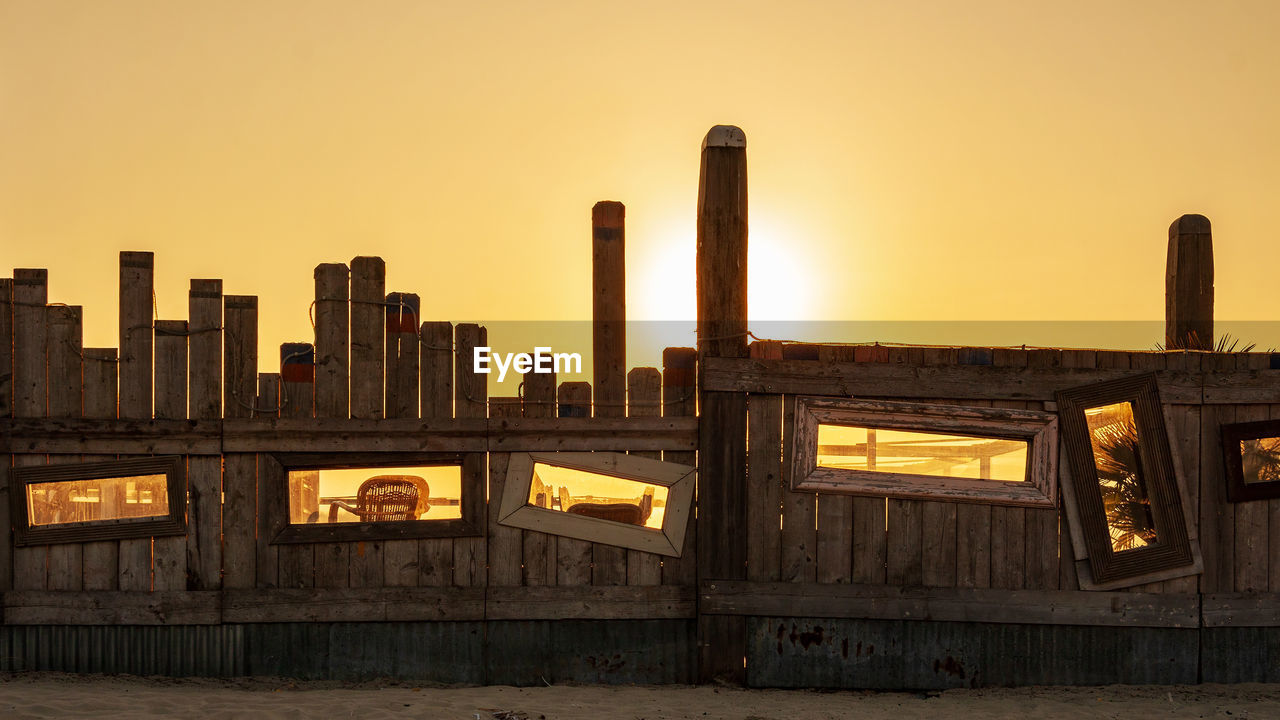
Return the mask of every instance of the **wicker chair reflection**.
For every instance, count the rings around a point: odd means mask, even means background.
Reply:
[[[337,522],[339,508],[344,509],[353,514],[362,522],[415,520],[427,511],[429,495],[428,484],[421,477],[404,475],[385,475],[372,477],[362,483],[357,492],[355,505],[339,500],[330,501],[329,523]]]
[[[566,487],[559,487],[559,497],[561,509],[568,513],[632,525],[644,526],[651,514],[653,505],[654,488],[647,488],[637,504],[629,503],[604,503],[572,502]]]

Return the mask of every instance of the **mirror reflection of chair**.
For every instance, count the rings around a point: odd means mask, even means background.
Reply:
[[[569,513],[627,524],[641,526],[645,525],[652,512],[654,492],[652,487],[646,488],[638,503],[571,503],[568,497],[567,488],[560,488],[561,506]]]
[[[427,511],[429,496],[428,484],[421,477],[405,475],[383,475],[369,478],[361,484],[357,492],[355,506],[339,499],[330,502],[329,523],[337,522],[339,509],[345,509],[363,522],[414,520]]]

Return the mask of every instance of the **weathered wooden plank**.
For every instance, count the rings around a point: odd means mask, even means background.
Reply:
[[[1062,367],[1048,368],[999,367],[991,365],[920,366],[884,363],[832,363],[787,359],[709,358],[702,376],[708,391],[899,398],[955,398],[1052,402],[1055,391],[1121,377],[1130,374],[1118,368],[1087,369]],[[1262,403],[1280,399],[1280,371],[1257,371],[1250,381],[1237,377],[1228,385],[1225,379],[1188,371],[1167,371],[1157,374],[1163,403],[1196,404],[1203,402],[1237,402],[1233,398],[1247,389]],[[1209,389],[1215,382],[1224,382],[1217,395]]]
[[[892,585],[921,585],[923,581],[922,552],[923,534],[923,509],[921,501],[889,498],[887,508],[887,537],[886,574],[887,582]]]
[[[1265,592],[1269,586],[1269,502],[1254,501],[1234,503],[1234,592]],[[1244,405],[1236,407],[1235,422],[1246,422],[1269,419],[1269,409],[1268,405]]]
[[[627,414],[631,417],[661,417],[661,373],[655,368],[634,368],[627,375]],[[627,576],[626,585],[660,585],[662,575],[660,555],[629,549],[626,560]],[[657,451],[634,451],[632,454],[656,460],[661,460],[661,453]]]
[[[219,422],[161,420],[28,418],[0,419],[4,435],[0,440],[0,452],[24,453],[36,450],[56,455],[105,454],[128,454],[132,455],[163,454],[219,455],[220,451]]]
[[[1235,586],[1234,558],[1235,530],[1235,505],[1227,501],[1221,440],[1221,426],[1235,422],[1236,410],[1233,406],[1208,405],[1201,409],[1200,488],[1200,503],[1199,540],[1204,563],[1204,571],[1201,577],[1200,590],[1205,593],[1232,592]],[[1202,365],[1206,366],[1232,359],[1216,355],[1202,357]]]
[[[0,278],[0,421],[14,415],[14,333],[13,278]],[[11,517],[10,501],[12,493],[9,484],[11,458],[0,450],[0,592],[11,589],[13,577],[13,565],[12,524],[6,520]]]
[[[441,420],[450,421],[453,416],[454,397],[453,382],[454,365],[453,346],[453,325],[448,322],[423,322],[420,329],[422,344],[420,355],[421,418],[428,421]],[[452,583],[453,541],[450,537],[418,540],[418,586],[446,586]]]
[[[922,581],[925,586],[946,587],[954,587],[957,581],[957,552],[958,504],[941,502],[922,502],[922,538],[921,547]]]
[[[592,415],[596,418],[626,417],[626,382],[625,239],[625,208],[621,202],[601,201],[592,208],[592,291],[593,384]],[[595,542],[592,547],[592,584],[597,586],[624,585],[627,581],[627,549]]]
[[[350,418],[376,420],[384,417],[385,382],[384,374],[387,364],[385,353],[386,312],[385,263],[380,257],[354,257],[351,262],[351,335]],[[354,587],[381,587],[385,581],[384,540],[371,540],[354,544],[350,549],[349,586]]]
[[[817,496],[816,578],[819,583],[852,582],[853,514],[853,497],[834,493],[821,494]],[[856,354],[852,346],[820,347],[817,355],[822,362],[845,362],[854,360]],[[906,362],[908,355],[903,348],[894,348],[888,357],[892,361]],[[752,578],[747,579],[769,580],[775,578]]]
[[[82,312],[80,307],[68,306],[48,306],[47,311],[48,412],[51,417],[79,417],[82,413]],[[83,546],[78,543],[51,544],[48,550],[47,588],[51,590],[77,591],[83,589]]]
[[[699,362],[706,358],[744,358],[747,354],[747,183],[745,134],[737,127],[715,126],[703,142],[699,183],[697,219],[697,322]],[[699,462],[697,527],[699,540],[697,547],[699,577],[733,580],[746,579],[746,542],[735,530],[746,526],[746,462],[747,398],[740,394],[708,392],[705,386],[699,388]],[[746,634],[745,619],[699,617],[699,679],[704,682],[719,679],[736,682],[743,678]],[[786,541],[784,536],[783,576],[786,580]],[[812,542],[808,546],[810,556],[814,549]]]
[[[1204,627],[1280,627],[1280,593],[1209,593],[1202,596],[1202,621]]]
[[[522,583],[522,531],[518,529],[498,524],[499,510],[505,490],[505,481],[508,468],[509,454],[492,452],[489,456],[488,515],[489,528],[488,549],[488,585],[517,586]],[[495,418],[517,416],[523,412],[520,397],[494,397],[489,400],[489,416]]]
[[[663,352],[663,418],[695,418],[697,398],[696,385],[696,374],[697,354],[693,348],[666,348]],[[663,584],[691,585],[697,582],[696,521],[687,525],[681,556],[677,558],[664,558],[662,562]],[[664,460],[692,466],[696,464],[696,453],[692,451],[677,451],[667,450],[663,455]]]
[[[386,296],[385,322],[385,344],[386,374],[384,407],[386,418],[417,418],[419,410],[419,325],[418,314],[420,301],[416,294],[392,292]],[[418,585],[418,540],[387,540],[383,546],[383,585],[409,587]]]
[[[528,530],[522,531],[523,583],[528,586],[555,585],[557,581],[557,536]],[[555,373],[533,373],[525,375],[524,385],[523,414],[524,418],[554,418],[557,413],[557,377]]]
[[[200,625],[217,624],[221,621],[220,592],[193,592],[184,590],[148,592],[83,591],[79,592],[37,591],[7,592],[3,597],[5,622],[12,625]]]
[[[1197,595],[1178,595],[1076,591],[1008,590],[969,588],[896,587],[892,585],[755,583],[711,582],[702,584],[699,594],[700,612],[707,614],[852,618],[970,622],[1196,628],[1200,623],[1200,604]]]
[[[1268,588],[1271,593],[1280,593],[1280,498],[1267,500],[1268,511],[1269,548],[1268,553]],[[1280,419],[1280,405],[1273,404],[1269,406],[1269,418],[1273,420]]]
[[[14,418],[43,418],[47,416],[48,377],[47,372],[47,350],[48,318],[46,310],[47,296],[47,271],[43,269],[15,269],[13,294],[14,308]],[[42,590],[46,587],[48,546],[13,547],[12,564],[12,588],[19,590]],[[32,454],[13,456],[13,467],[45,464],[46,457],[38,446]],[[14,492],[13,502],[22,503],[26,499]]]
[[[958,587],[981,588],[991,587],[992,525],[992,506],[969,504],[957,504],[957,574],[956,583]]]
[[[283,478],[271,476],[269,463],[275,462],[267,456],[255,455],[244,457],[254,462],[254,469],[256,497],[255,581],[253,587],[272,588],[280,586],[280,555],[282,547],[270,543],[278,529],[272,515],[277,512],[287,517],[290,511],[287,490],[272,485],[280,485]],[[282,373],[259,373],[255,416],[278,417],[285,404],[282,392]]]
[[[255,586],[257,551],[255,539],[257,519],[257,461],[252,454],[227,452],[224,458],[223,487],[223,588],[250,588]],[[258,334],[257,329],[258,297],[230,295],[224,297],[224,374],[224,418],[254,419],[258,392]]]
[[[853,566],[852,573],[853,581],[859,583],[886,583],[887,540],[886,529],[886,518],[887,502],[885,498],[867,497],[854,497],[853,502]]]
[[[120,252],[119,327],[120,349],[119,391],[120,419],[150,420],[153,416],[153,362],[154,340],[153,322],[154,298],[154,260],[152,252]],[[148,591],[152,589],[152,538],[120,540],[118,569],[120,589],[126,591]]]
[[[180,420],[187,418],[188,402],[189,323],[185,321],[169,321],[157,320],[155,326],[155,381],[154,414],[157,419]],[[153,586],[156,591],[170,591],[187,590],[187,539],[185,535],[155,537],[152,542],[153,566]]]
[[[815,582],[817,539],[816,523],[817,495],[811,491],[791,491],[790,463],[782,463],[782,511],[780,580],[788,582]],[[782,446],[783,457],[790,457],[794,422],[794,405],[791,397],[783,397],[782,402]],[[699,499],[702,507],[701,493]]]
[[[307,343],[286,343],[281,346],[282,417],[298,419],[311,419],[315,411],[315,382],[316,374],[314,345]],[[278,544],[278,586],[284,588],[302,588],[313,587],[315,583],[315,547],[310,544]],[[290,487],[287,475],[278,472],[268,463],[274,463],[267,456],[259,455],[260,492],[265,485],[267,497],[280,498],[285,503],[298,502],[303,508],[318,501],[318,480],[312,479],[312,486],[303,491],[300,487],[296,492]],[[269,542],[294,515],[295,510],[291,506],[283,520],[269,513],[259,513],[259,524],[263,534]],[[277,483],[283,487],[272,487],[267,483]],[[297,519],[305,519],[300,512]]]
[[[83,352],[83,415],[88,418],[114,418],[117,414],[118,356],[116,349],[85,348]],[[83,590],[115,590],[118,586],[118,542],[113,540],[83,543]],[[113,460],[115,455],[86,455],[81,457],[85,462]]]
[[[462,517],[481,533],[480,538],[459,538],[454,540],[453,585],[461,587],[483,585],[487,580],[486,566],[487,550],[484,535],[487,525],[485,494],[487,479],[486,455],[482,453],[468,453],[462,458]],[[486,328],[473,324],[461,324],[456,327],[455,380],[455,418],[487,418],[488,375],[476,372],[474,366],[474,347],[488,345]]]
[[[778,581],[781,577],[782,541],[781,520],[783,500],[786,495],[782,482],[782,396],[754,395],[748,398],[748,464],[747,473],[748,491],[747,524],[745,530],[747,545],[747,579],[755,581]]]
[[[350,417],[350,362],[351,274],[346,264],[319,264],[315,270],[315,343],[316,363],[315,418],[338,419],[345,420]],[[314,583],[319,588],[344,588],[349,586],[350,543],[317,543],[314,549]],[[224,447],[233,448],[230,437],[224,437]],[[349,444],[343,443],[329,446],[348,448]]]
[[[563,586],[591,585],[592,543],[562,536],[556,539],[557,561],[557,584]],[[591,388],[589,383],[581,382],[560,383],[558,394],[558,412],[561,417],[589,417],[590,410]]]
[[[486,597],[486,618],[490,620],[627,619],[692,618],[696,616],[694,587],[650,585],[646,586],[558,587],[489,587]]]
[[[420,588],[393,587],[389,588],[228,590],[222,596],[222,620],[228,623],[299,622],[476,621],[484,618],[484,588]]]
[[[222,417],[222,394],[223,297],[221,280],[191,280],[189,296],[189,356],[188,417],[194,421],[208,420],[217,421]],[[189,495],[187,549],[188,588],[192,590],[209,590],[221,587],[222,457],[190,457],[188,464],[188,491]]]
[[[571,417],[565,418],[507,419],[490,422],[488,428],[488,448],[490,452],[601,451],[696,451],[697,435],[697,418],[662,418],[652,417],[606,418]]]

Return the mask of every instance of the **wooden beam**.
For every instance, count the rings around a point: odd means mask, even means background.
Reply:
[[[1280,627],[1280,593],[1211,593],[1202,596],[1202,622],[1204,627]]]
[[[1201,215],[1182,215],[1169,226],[1166,271],[1166,349],[1212,350],[1214,346],[1214,266],[1211,225],[1209,220]]]
[[[484,588],[406,587],[380,588],[249,589],[224,591],[222,599],[222,621],[227,623],[292,622],[459,621],[478,621],[484,619]]]
[[[486,619],[496,620],[622,619],[683,619],[696,617],[694,587],[667,585],[626,586],[579,586],[489,587],[486,597]]]
[[[222,450],[219,421],[99,419],[93,418],[16,418],[1,420],[0,452],[13,453],[41,452],[51,454],[156,454],[219,455]]]
[[[7,625],[204,625],[217,624],[223,619],[220,608],[221,594],[215,591],[198,592],[184,591],[132,592],[98,591],[17,591],[3,593],[4,618]]]
[[[1053,401],[1056,391],[1131,376],[1135,372],[1125,369],[999,367],[986,365],[927,366],[886,363],[828,363],[804,360],[776,360],[706,357],[702,377],[707,391],[897,398],[942,398],[1034,401]],[[1215,394],[1209,388],[1242,386],[1239,397],[1249,394],[1249,402],[1273,402],[1272,398],[1280,399],[1280,371],[1262,370],[1233,374],[1231,379],[1195,372],[1178,370],[1157,372],[1162,403],[1199,405],[1203,402],[1235,402],[1239,400]]]
[[[1045,590],[1005,590],[978,588],[903,587],[886,585],[761,583],[712,581],[703,583],[699,595],[700,613],[715,615],[815,617],[1032,624],[1196,628],[1200,623],[1200,604],[1197,595]]]

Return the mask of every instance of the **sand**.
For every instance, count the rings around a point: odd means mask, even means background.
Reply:
[[[263,680],[221,681],[26,673],[0,676],[0,718],[15,720],[30,718],[195,718],[217,720],[224,718],[323,718],[327,719],[434,718],[497,720],[565,720],[610,718],[654,720],[696,719],[773,720],[847,718],[1043,718],[1050,720],[1073,718],[1280,718],[1280,685],[1116,686],[1097,688],[1028,688],[899,693],[745,690],[727,687],[609,686],[437,688],[381,683],[350,685]]]

